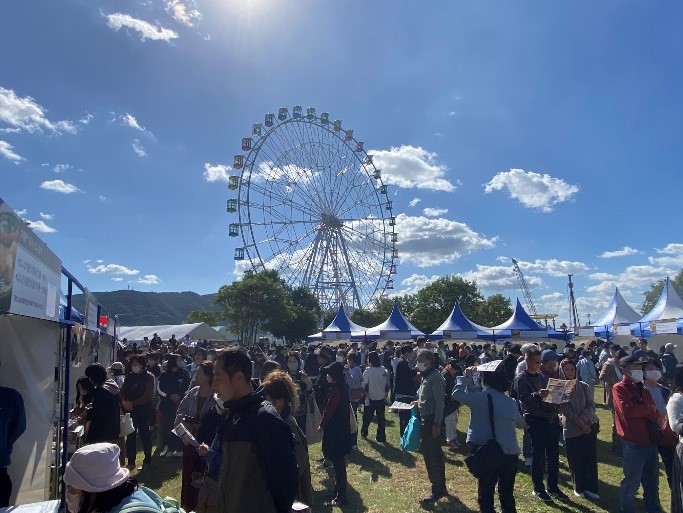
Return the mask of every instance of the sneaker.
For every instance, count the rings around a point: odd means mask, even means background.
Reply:
[[[524,466],[528,468],[532,466],[532,458],[525,458],[524,465]]]
[[[533,491],[532,493],[535,497],[544,502],[552,502],[552,498],[550,496],[545,490],[540,490],[542,491]]]
[[[183,456],[183,452],[181,451],[175,451],[174,453],[173,451],[173,456],[176,457],[181,457]]]
[[[348,505],[348,500],[344,498],[338,498],[338,497],[324,503],[327,506],[343,506]]]
[[[323,469],[330,468],[333,466],[331,462],[327,461],[323,461],[319,463],[316,466],[317,469]]]
[[[581,498],[585,498],[584,492],[579,492],[575,490],[574,489],[573,493],[575,497]]]
[[[151,464],[151,461],[148,460],[144,460],[141,465],[137,467],[137,471],[141,471],[145,470],[149,468]]]
[[[548,490],[548,494],[552,496],[552,497],[561,501],[565,501],[569,500],[569,498],[565,493],[558,489],[556,490]]]
[[[599,500],[600,498],[599,494],[585,490],[583,491],[585,497],[594,500]]]

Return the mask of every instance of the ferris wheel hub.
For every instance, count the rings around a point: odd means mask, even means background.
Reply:
[[[340,228],[343,226],[343,222],[333,213],[323,213],[321,216],[320,223],[327,228]]]

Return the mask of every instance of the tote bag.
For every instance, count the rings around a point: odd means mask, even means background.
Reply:
[[[322,441],[323,434],[318,432],[317,429],[320,424],[322,417],[314,397],[312,395],[307,398],[306,413],[306,434],[307,446]]]
[[[411,452],[417,452],[420,446],[421,428],[421,423],[416,408],[413,408],[411,412],[411,417],[401,439],[400,444],[401,450]]]

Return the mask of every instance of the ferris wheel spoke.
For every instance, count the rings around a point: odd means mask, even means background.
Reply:
[[[313,211],[301,204],[296,202],[289,198],[280,196],[272,193],[272,191],[267,190],[258,184],[251,182],[250,187],[254,189],[262,195],[268,197],[274,197],[283,203],[280,204],[292,207],[302,213],[312,216],[318,215]]]

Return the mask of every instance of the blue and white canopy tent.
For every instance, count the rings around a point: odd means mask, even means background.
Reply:
[[[356,338],[362,337],[370,331],[350,320],[345,311],[343,304],[340,304],[336,316],[326,328],[320,332],[307,337],[308,341],[325,340],[338,340]],[[374,334],[376,338],[380,334]]]
[[[433,332],[429,336],[430,339],[441,339],[439,338],[451,339],[455,338],[460,339],[476,339],[478,332],[486,329],[472,322],[466,317],[459,304],[456,302],[449,317]]]
[[[659,299],[651,311],[631,325],[631,332],[634,336],[643,337],[650,337],[653,333],[652,327],[655,326],[655,333],[677,333],[677,320],[683,318],[683,301],[675,290],[669,278],[667,276]]]
[[[594,332],[596,336],[608,339],[618,334],[630,334],[630,325],[638,320],[640,316],[624,299],[618,288],[615,288],[615,292],[612,300],[605,314],[598,320],[592,324],[594,328]]]
[[[512,316],[505,322],[497,326],[490,328],[485,328],[486,331],[495,333],[495,337],[499,337],[498,333],[507,330],[511,331],[511,337],[534,338],[548,338],[548,330],[533,319],[529,315],[522,306],[517,297],[515,309]]]
[[[402,314],[397,304],[394,304],[391,312],[386,321],[379,325],[367,330],[367,333],[373,335],[379,335],[379,338],[386,339],[392,339],[407,340],[419,336],[424,336],[425,334],[410,323]]]

